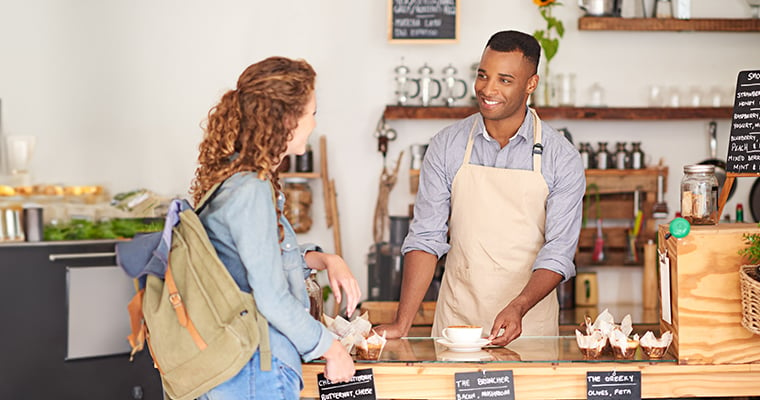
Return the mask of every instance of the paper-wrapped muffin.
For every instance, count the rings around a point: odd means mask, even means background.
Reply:
[[[378,360],[386,342],[384,331],[382,337],[373,330],[371,336],[364,338],[356,345],[357,359],[364,360]]]
[[[583,335],[577,328],[575,331],[578,346],[584,359],[590,360],[599,358],[607,342],[607,337],[603,335],[600,331],[594,331],[587,335]]]
[[[622,330],[614,329],[609,339],[609,341],[614,355],[616,359],[633,359],[636,351],[639,345],[639,338],[637,334],[632,337],[628,337]]]
[[[650,359],[659,359],[664,356],[672,340],[672,333],[668,331],[663,334],[658,340],[651,331],[647,331],[640,339],[640,345],[645,355]]]

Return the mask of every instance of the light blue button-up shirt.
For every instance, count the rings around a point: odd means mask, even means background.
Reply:
[[[414,209],[414,218],[402,248],[403,254],[412,250],[421,250],[441,257],[449,251],[450,247],[447,242],[448,220],[451,207],[451,189],[453,180],[463,161],[470,130],[475,122],[474,140],[470,164],[500,168],[529,170],[533,169],[532,149],[534,144],[533,119],[526,107],[526,117],[514,137],[503,147],[486,132],[482,116],[478,112],[443,129],[433,137],[424,157]],[[582,201],[586,185],[584,169],[579,153],[565,137],[546,123],[542,122],[542,137],[543,153],[541,159],[542,174],[549,189],[546,205],[545,243],[539,252],[532,269],[544,268],[561,274],[565,280],[575,276],[574,256],[580,231],[582,214]],[[504,230],[512,229],[505,225]]]
[[[313,318],[309,312],[309,301],[304,281],[310,272],[303,258],[305,251],[315,249],[312,245],[298,246],[295,233],[286,218],[282,216],[280,220],[285,229],[285,238],[280,244],[275,209],[270,182],[258,179],[256,173],[237,173],[225,181],[212,200],[200,213],[200,217],[221,260],[225,264],[241,290],[252,292],[258,309],[268,321],[272,354],[301,374],[301,360],[308,361],[322,356],[331,345],[334,337],[323,324]],[[278,193],[277,206],[283,208],[284,196]]]

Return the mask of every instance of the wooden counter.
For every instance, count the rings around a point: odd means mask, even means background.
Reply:
[[[669,352],[664,360],[645,360],[638,349],[634,360],[614,360],[608,355],[599,360],[584,360],[577,347],[574,336],[520,338],[506,347],[486,348],[476,353],[453,353],[430,338],[416,338],[389,340],[378,361],[356,361],[356,369],[373,369],[377,399],[455,399],[454,373],[488,370],[513,370],[515,399],[586,399],[586,372],[591,371],[641,371],[642,398],[700,397],[709,396],[752,396],[760,393],[760,364],[708,365],[678,365],[674,356]],[[324,370],[323,361],[303,364],[305,388],[300,394],[304,397],[319,398],[316,375]]]

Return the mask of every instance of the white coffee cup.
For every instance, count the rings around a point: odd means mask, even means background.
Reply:
[[[443,329],[442,334],[445,339],[452,343],[472,343],[476,342],[482,338],[482,327],[470,325],[458,325],[456,326],[450,326]]]

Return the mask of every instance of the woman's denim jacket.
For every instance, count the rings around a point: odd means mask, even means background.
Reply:
[[[272,355],[290,366],[301,375],[301,360],[308,361],[320,357],[327,351],[335,337],[309,313],[309,301],[304,282],[310,272],[304,260],[305,251],[318,250],[314,245],[299,246],[295,233],[286,218],[281,214],[280,221],[284,228],[284,239],[280,244],[272,186],[268,180],[258,179],[256,173],[242,172],[229,177],[221,186],[212,200],[201,212],[200,217],[221,260],[225,264],[241,290],[252,292],[258,309],[268,321]],[[276,206],[282,209],[284,202],[284,194],[278,193]]]

